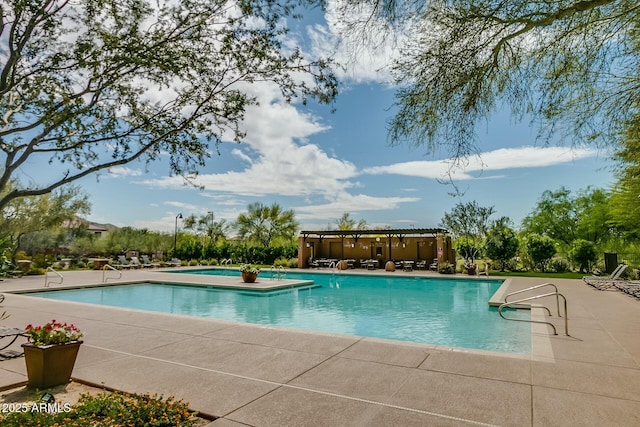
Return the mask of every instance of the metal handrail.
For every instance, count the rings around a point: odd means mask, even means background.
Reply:
[[[105,283],[109,279],[120,279],[122,276],[122,272],[109,264],[105,264],[102,269],[103,271],[102,278],[102,282]],[[118,277],[117,278],[111,277],[104,278],[107,270],[108,269],[112,270],[118,273]]]
[[[45,272],[45,283],[44,287],[49,287],[49,284],[52,283],[58,284],[62,284],[64,279],[63,275],[59,273],[52,267],[47,267],[46,271]],[[58,282],[48,282],[47,277],[49,272],[51,272],[55,274],[59,277],[60,281]]]
[[[504,300],[506,304],[510,296],[526,292],[544,287],[549,286],[553,287],[556,293],[558,293],[558,289],[556,285],[552,283],[545,283],[538,285],[510,293],[506,295]],[[557,294],[556,299],[557,313],[558,317],[562,317],[560,310],[559,298]],[[544,310],[545,308],[551,317],[551,312],[548,308],[543,306]]]
[[[552,323],[544,321],[520,319],[507,318],[502,314],[502,310],[506,307],[511,307],[512,305],[519,304],[526,301],[530,301],[550,296],[562,297],[564,302],[565,335],[570,337],[568,330],[568,324],[567,303],[566,298],[561,293],[557,292],[553,292],[551,293],[543,294],[530,297],[510,302],[506,302],[502,304],[498,307],[498,312],[501,317],[506,320],[525,322],[546,324],[551,326],[554,332],[554,335],[558,335],[556,328]]]
[[[281,273],[286,279],[286,271],[283,266],[278,266],[272,265],[270,269],[270,280],[273,280],[274,271],[275,269],[276,275],[276,279],[278,280],[282,280]]]

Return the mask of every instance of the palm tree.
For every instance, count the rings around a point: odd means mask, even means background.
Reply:
[[[236,226],[240,237],[249,241],[258,243],[266,247],[270,246],[274,239],[279,238],[291,239],[298,229],[298,224],[295,218],[295,214],[293,210],[283,210],[276,202],[270,206],[266,206],[259,202],[255,202],[248,205],[246,213],[242,213],[237,217]]]
[[[358,230],[362,230],[367,228],[367,223],[364,219],[360,219],[356,225],[356,220],[350,217],[350,213],[344,212],[341,217],[335,221],[338,230],[352,230],[356,229]]]

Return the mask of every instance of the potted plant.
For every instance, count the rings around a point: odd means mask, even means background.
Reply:
[[[75,325],[53,321],[40,326],[27,325],[25,332],[29,342],[22,345],[24,352],[28,381],[28,387],[43,389],[69,382],[79,348],[82,343],[80,339],[83,335]]]
[[[250,264],[241,264],[240,267],[243,282],[248,283],[253,283],[256,281],[257,277],[260,272],[260,269]]]

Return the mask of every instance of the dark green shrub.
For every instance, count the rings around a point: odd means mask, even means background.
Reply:
[[[455,274],[456,270],[456,266],[453,264],[446,262],[444,262],[439,264],[439,273],[444,274]]]

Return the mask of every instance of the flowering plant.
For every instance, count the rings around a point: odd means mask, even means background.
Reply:
[[[34,326],[30,324],[25,328],[28,339],[30,343],[36,346],[41,346],[57,344],[66,344],[74,341],[78,341],[83,335],[75,325],[71,324],[56,322],[56,320],[51,320],[51,322],[41,326]]]
[[[240,267],[239,266],[241,272],[245,273],[249,273],[258,274],[260,271],[260,269],[250,264],[241,264]]]

